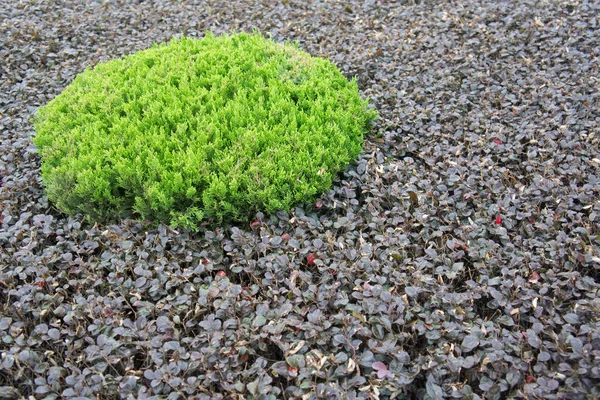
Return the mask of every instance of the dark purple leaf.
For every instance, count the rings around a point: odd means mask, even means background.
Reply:
[[[472,351],[474,349],[478,346],[479,346],[480,341],[477,335],[471,334],[472,335],[467,335],[463,340],[461,345],[462,349],[466,352]]]

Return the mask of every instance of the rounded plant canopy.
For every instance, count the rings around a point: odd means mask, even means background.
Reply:
[[[347,80],[330,61],[312,57],[291,44],[279,44],[256,33],[216,36],[209,33],[202,39],[183,38],[101,64],[80,74],[60,95],[40,109],[35,120],[36,135],[33,139],[42,159],[42,177],[48,198],[64,213],[84,213],[92,220],[134,217],[193,228],[205,219],[241,221],[260,211],[288,210],[297,203],[309,201],[330,188],[333,178],[361,152],[364,134],[376,114],[360,96],[356,82]]]

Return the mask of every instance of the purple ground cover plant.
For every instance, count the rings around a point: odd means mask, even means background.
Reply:
[[[600,186],[599,3],[562,1],[351,1],[305,2],[288,0],[280,2],[63,2],[59,4],[0,1],[0,151],[0,398],[200,399],[352,398],[407,399],[593,399],[600,395],[600,231],[598,223]],[[204,227],[197,233],[127,219],[92,225],[81,216],[67,217],[56,210],[43,195],[39,158],[31,140],[35,110],[57,95],[87,66],[131,53],[182,33],[191,37],[256,29],[278,41],[297,40],[304,52],[333,61],[347,77],[356,76],[362,94],[369,97],[380,116],[359,157],[335,181],[333,189],[311,204],[300,204],[288,213],[260,214],[243,224]]]

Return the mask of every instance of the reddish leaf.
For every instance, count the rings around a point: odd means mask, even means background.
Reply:
[[[531,275],[529,279],[530,284],[531,283],[535,283],[538,282],[541,278],[539,274],[538,273],[534,271]]]
[[[502,224],[502,220],[500,216],[501,215],[498,215],[495,220],[495,223],[498,225]]]
[[[308,253],[307,257],[307,261],[308,265],[314,265],[316,257],[315,257],[314,253]]]
[[[251,221],[250,226],[252,228],[254,228],[260,225],[261,224],[260,220],[256,220],[252,222]]]
[[[389,376],[389,377],[393,377],[393,374],[390,373],[387,368],[385,364],[381,362],[374,362],[371,367],[373,368],[373,370],[377,371],[377,375],[378,379],[382,379]]]
[[[321,201],[317,201],[315,205],[317,209],[318,208],[320,208],[324,205],[323,204]]]
[[[493,141],[495,144],[500,145],[502,144],[502,141],[498,138],[494,138]]]
[[[223,277],[227,276],[226,275],[225,271],[221,270],[219,272],[218,270],[217,276]]]
[[[287,233],[285,233],[282,235],[281,236],[282,241],[287,241],[291,238],[289,234]]]
[[[531,383],[531,382],[535,381],[535,377],[531,376],[527,375],[529,376],[526,376],[526,381],[527,383]]]

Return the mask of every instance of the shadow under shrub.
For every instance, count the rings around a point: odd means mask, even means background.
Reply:
[[[63,212],[71,214],[80,212],[95,221],[134,216],[193,229],[205,219],[242,221],[258,211],[288,210],[299,202],[309,201],[329,188],[334,177],[361,152],[364,132],[377,115],[360,96],[356,82],[347,80],[330,61],[312,57],[290,44],[278,44],[257,33],[215,36],[209,33],[202,39],[182,38],[99,65],[82,73],[57,97],[39,110],[35,123],[36,134],[34,141],[42,158],[42,176],[48,198]]]

